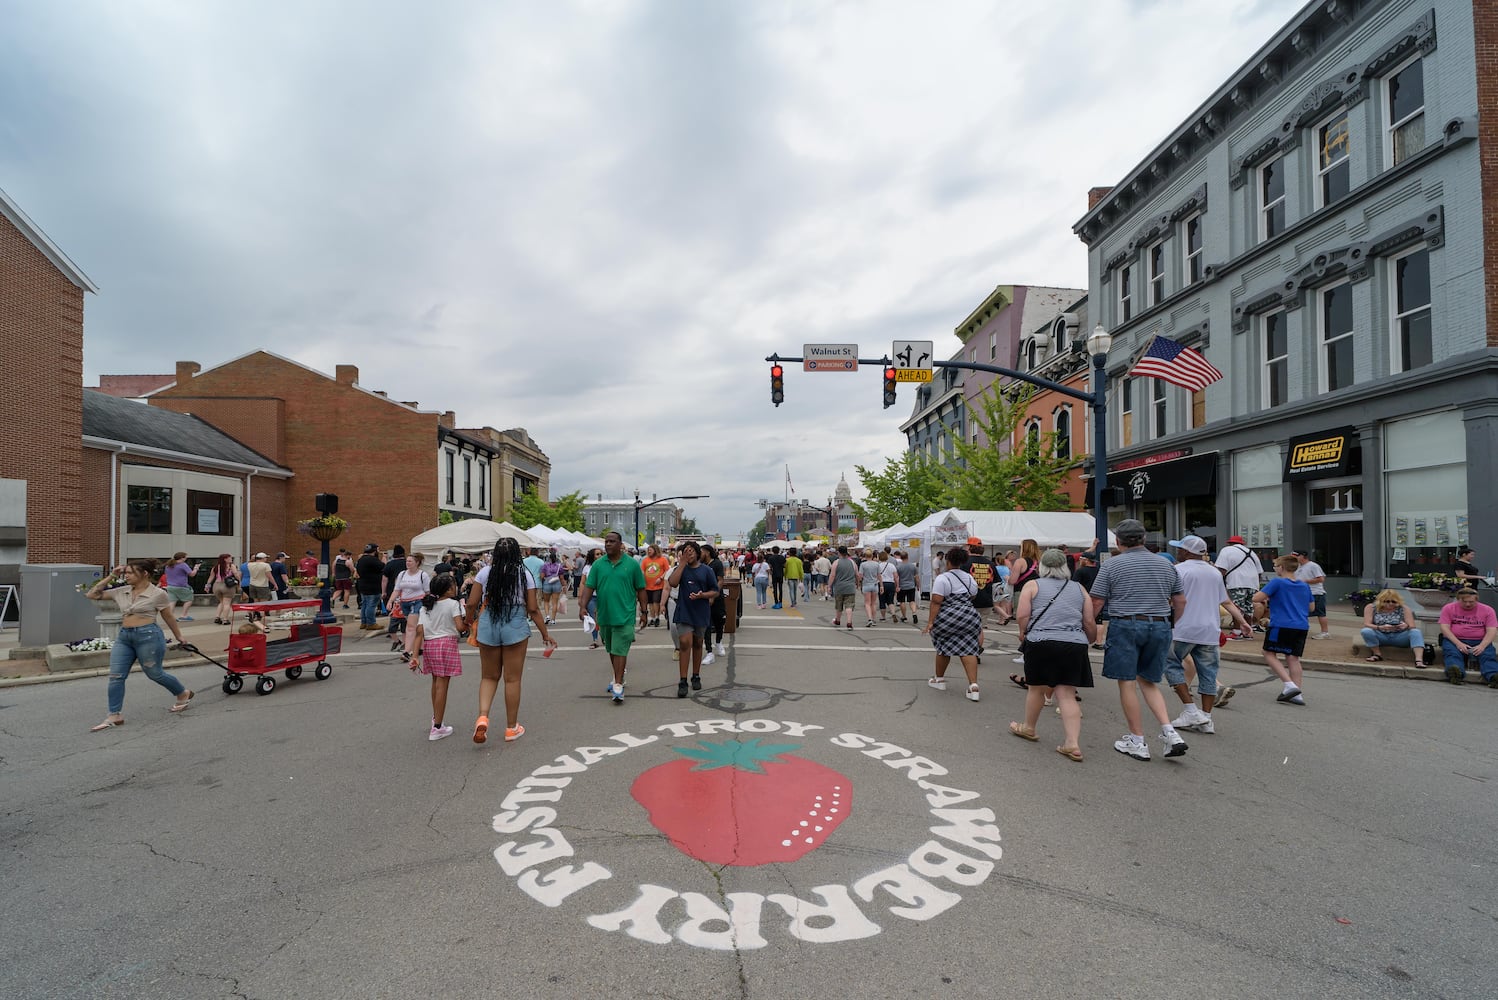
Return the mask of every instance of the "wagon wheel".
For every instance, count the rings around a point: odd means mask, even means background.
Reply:
[[[271,675],[263,675],[257,680],[256,687],[256,691],[258,695],[266,695],[272,692],[276,686],[276,681]]]
[[[230,673],[226,676],[222,685],[223,691],[227,694],[232,695],[237,693],[242,689],[244,681],[242,675]]]
[[[319,662],[314,671],[315,678],[320,681],[328,678],[332,672],[331,666],[325,661]]]
[[[288,680],[296,680],[302,674],[302,668],[299,664],[286,669],[285,674]]]

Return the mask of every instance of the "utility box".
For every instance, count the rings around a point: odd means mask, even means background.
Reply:
[[[102,575],[101,567],[81,564],[21,564],[20,572],[21,614],[19,636],[20,645],[37,647],[96,637],[98,633],[96,605],[76,589],[78,584],[93,585]]]

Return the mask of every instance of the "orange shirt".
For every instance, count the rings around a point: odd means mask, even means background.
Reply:
[[[663,556],[657,557],[647,557],[641,561],[641,567],[645,577],[647,591],[655,591],[663,588],[670,571],[670,562]]]

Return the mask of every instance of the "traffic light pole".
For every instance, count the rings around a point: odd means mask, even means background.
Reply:
[[[1093,493],[1096,540],[1100,549],[1105,549],[1108,543],[1106,489],[1107,469],[1106,400],[1107,379],[1106,364],[1107,350],[1105,346],[1101,352],[1092,351],[1093,373],[1091,392],[1086,392],[1027,373],[999,366],[976,362],[932,360],[933,368],[951,368],[978,371],[1009,377],[1081,401],[1092,409],[1094,426]],[[800,357],[783,357],[773,354],[765,359],[777,368],[785,363],[800,363],[806,360]],[[856,364],[885,367],[891,364],[890,358],[858,359]]]

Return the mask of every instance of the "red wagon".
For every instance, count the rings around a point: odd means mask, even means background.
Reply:
[[[302,674],[302,664],[316,662],[314,677],[320,681],[328,678],[333,670],[325,658],[341,651],[342,626],[299,623],[291,625],[289,636],[276,639],[262,633],[239,634],[233,630],[232,615],[228,649],[228,665],[222,687],[225,694],[234,694],[242,689],[245,675],[259,675],[255,691],[261,695],[269,694],[277,685],[272,673],[283,669],[288,680],[295,680]],[[321,601],[313,599],[232,604],[233,611],[263,615],[297,608],[321,608]]]

